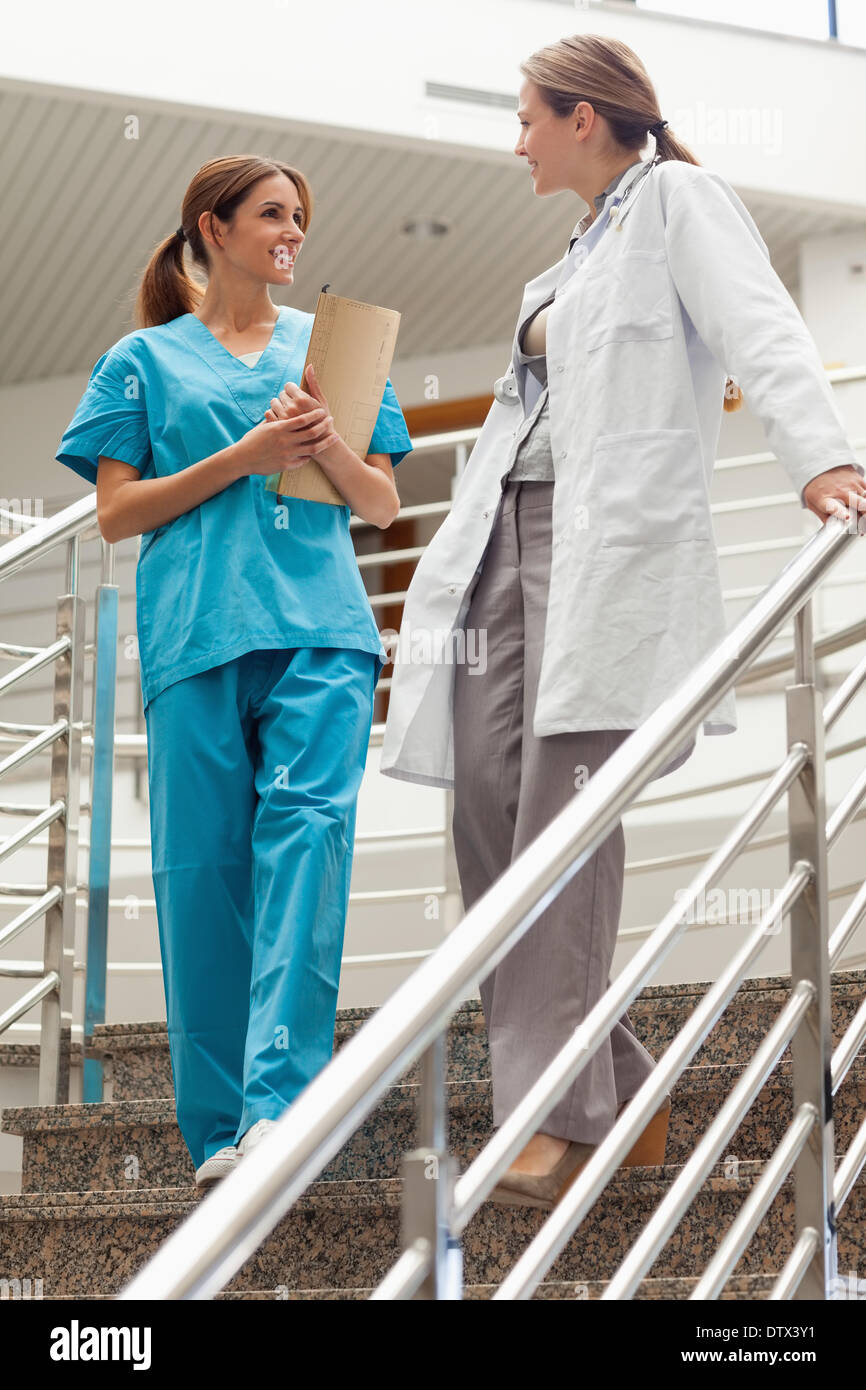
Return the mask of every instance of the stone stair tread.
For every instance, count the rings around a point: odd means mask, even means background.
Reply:
[[[312,1301],[369,1300],[376,1286],[371,1285],[355,1287],[282,1288],[275,1290],[250,1288],[217,1291],[213,1301]],[[698,1282],[699,1276],[669,1276],[643,1279],[634,1296],[638,1300],[686,1300]],[[590,1301],[597,1300],[610,1282],[606,1280],[543,1280],[532,1297],[543,1299],[577,1299],[586,1293]],[[763,1294],[769,1293],[778,1275],[774,1273],[741,1274],[731,1278],[719,1297],[723,1300],[740,1299],[757,1301]],[[500,1286],[492,1283],[463,1284],[462,1297],[469,1299],[489,1300]],[[52,1294],[52,1301],[108,1301],[117,1298],[113,1293],[79,1294]]]
[[[126,1192],[32,1194],[0,1198],[0,1234],[8,1279],[46,1275],[44,1296],[122,1288],[208,1195],[189,1185]],[[366,1289],[383,1278],[400,1252],[402,1180],[398,1177],[311,1183],[227,1284],[228,1294],[253,1288],[260,1291]],[[551,1280],[578,1284],[609,1279],[648,1218],[685,1166],[679,1164],[623,1170],[615,1174],[549,1269]],[[726,1164],[717,1162],[681,1219],[671,1229],[647,1276],[679,1279],[699,1276],[765,1165],[759,1161],[742,1160],[736,1177],[725,1175]],[[497,1285],[547,1218],[542,1210],[486,1202],[474,1213],[462,1236],[466,1284]],[[733,1274],[770,1274],[782,1266],[791,1244],[795,1179],[789,1174],[763,1221],[759,1238],[746,1250]],[[859,1267],[862,1257],[866,1175],[859,1177],[839,1218],[839,1256],[842,1269]]]
[[[164,1020],[96,1024],[94,1032],[94,1052],[98,1051],[100,1044],[112,1041],[132,1040],[136,1035],[166,1035],[166,1024]],[[702,998],[712,986],[713,981],[693,981],[676,984],[665,984],[645,987],[636,998],[635,1003],[659,1003],[693,997]],[[741,984],[734,999],[741,998],[753,993],[779,994],[786,997],[791,985],[791,975],[746,978]],[[336,1032],[344,1031],[350,1025],[357,1025],[377,1013],[380,1005],[339,1009],[336,1016]],[[831,971],[831,991],[858,984],[866,994],[866,969]],[[473,1018],[483,1016],[480,999],[471,998],[460,1002],[452,1015],[452,1024],[461,1014]]]
[[[147,1099],[130,1099],[42,1106],[8,1106],[0,1110],[0,1132],[21,1135],[26,1133],[100,1128],[106,1124],[122,1126],[176,1124],[174,1097]],[[714,1063],[686,1067],[672,1089],[675,1105],[678,1093],[690,1093],[697,1089],[711,1091],[720,1084],[733,1086],[746,1069],[748,1063]],[[489,1094],[492,1084],[489,1076],[444,1082],[445,1098],[454,1103],[464,1096],[475,1099]],[[377,1108],[417,1105],[421,1083],[393,1083],[377,1102]],[[779,1062],[764,1084],[789,1090],[794,1065],[788,1060]],[[860,1053],[853,1062],[842,1086],[866,1085],[866,1054]]]
[[[150,1208],[193,1209],[207,1194],[191,1184],[168,1187],[0,1195],[0,1221],[14,1217],[25,1219],[70,1214],[78,1207],[84,1212],[129,1216],[151,1214]],[[311,1183],[293,1204],[292,1210],[324,1201],[356,1204],[363,1201],[389,1206],[399,1203],[402,1189],[401,1177],[318,1180]],[[685,1167],[684,1163],[638,1166],[616,1172],[604,1189],[608,1194],[629,1196],[651,1187],[662,1197]],[[724,1159],[715,1163],[702,1184],[704,1190],[717,1191],[739,1190],[739,1185],[749,1179],[749,1186],[764,1170],[764,1160],[745,1160],[738,1161],[736,1178],[727,1174]],[[866,1186],[865,1168],[854,1184]],[[784,1183],[793,1183],[793,1174],[789,1174]],[[845,1155],[836,1154],[837,1166]]]

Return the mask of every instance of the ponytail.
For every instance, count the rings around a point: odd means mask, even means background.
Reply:
[[[184,240],[175,233],[161,241],[152,255],[142,277],[135,306],[136,327],[149,327],[168,322],[184,314],[194,312],[204,297],[204,287],[192,279],[186,269],[184,258]]]

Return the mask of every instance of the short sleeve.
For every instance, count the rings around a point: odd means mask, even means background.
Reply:
[[[367,453],[390,453],[392,467],[396,467],[405,456],[412,451],[412,445],[405,421],[395,391],[388,377]]]
[[[96,484],[98,459],[103,456],[120,460],[137,468],[143,477],[155,475],[145,400],[144,383],[140,369],[130,360],[111,348],[95,364],[86,389],[62,438],[55,458],[91,483]]]

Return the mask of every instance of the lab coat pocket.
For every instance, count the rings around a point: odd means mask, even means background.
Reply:
[[[673,317],[670,281],[665,252],[633,251],[621,253],[614,261],[605,261],[599,269],[588,268],[584,273],[579,335],[587,352],[608,344],[625,341],[663,339],[673,337]]]
[[[700,442],[696,430],[659,429],[600,435],[594,443],[591,467],[591,525],[593,515],[601,531],[600,542],[603,547],[668,545],[680,542],[713,539],[708,500],[703,473]]]

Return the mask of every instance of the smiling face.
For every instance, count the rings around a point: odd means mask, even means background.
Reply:
[[[573,112],[564,117],[558,117],[543,99],[536,84],[527,79],[521,84],[517,116],[520,122],[520,134],[515,149],[515,154],[526,158],[535,193],[541,195],[552,194],[569,188],[574,190],[588,164],[589,149],[586,143],[593,137],[592,143],[596,145],[601,134],[601,119],[587,101],[578,103]]]
[[[230,225],[214,216],[213,223],[216,239],[210,233],[210,215],[203,214],[200,225],[211,255],[218,251],[236,273],[273,285],[289,285],[293,283],[294,262],[305,238],[302,230],[303,212],[296,184],[283,173],[276,172],[257,181],[249,190],[246,197],[238,207]]]

